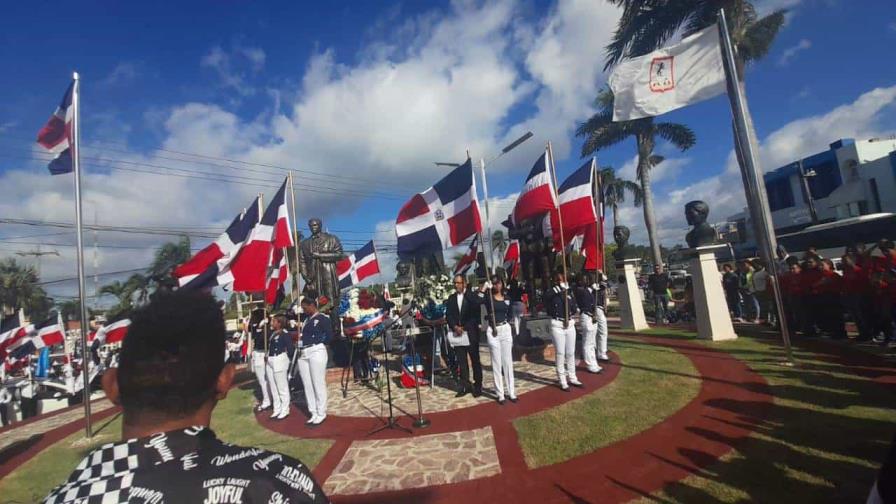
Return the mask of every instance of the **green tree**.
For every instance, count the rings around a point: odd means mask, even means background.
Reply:
[[[682,36],[691,35],[717,22],[719,9],[725,9],[732,40],[736,49],[737,63],[741,71],[745,64],[759,60],[766,55],[785,21],[785,9],[777,10],[760,18],[752,2],[747,0],[608,0],[614,4],[624,8],[612,40],[607,49],[606,69],[625,59],[644,55],[664,45],[676,33],[681,31]]]
[[[148,288],[154,291],[163,290],[169,290],[177,287],[177,282],[173,275],[173,270],[179,265],[187,261],[191,256],[190,241],[187,236],[182,236],[178,242],[169,242],[164,244],[156,250],[153,260],[146,273],[148,280]]]
[[[643,195],[643,212],[654,263],[662,266],[662,258],[656,223],[651,185],[650,170],[656,163],[661,162],[662,158],[653,154],[657,137],[666,140],[682,151],[692,148],[696,141],[695,134],[689,127],[680,124],[665,122],[655,122],[653,117],[644,118],[627,121],[613,122],[613,93],[608,89],[600,92],[595,101],[596,113],[577,128],[576,135],[585,138],[581,151],[583,157],[591,156],[599,150],[619,143],[631,137],[635,140],[638,154],[637,175]]]
[[[133,309],[133,302],[134,290],[133,286],[126,281],[124,282],[117,280],[109,284],[102,286],[99,291],[99,295],[109,295],[117,298],[117,304],[109,310],[108,315],[110,319],[115,318],[119,315]]]
[[[637,207],[641,207],[643,200],[643,192],[637,183],[617,176],[615,171],[612,167],[608,166],[602,168],[599,173],[602,191],[604,195],[604,204],[612,209],[613,213],[613,227],[619,226],[619,213],[618,208],[620,204],[625,202],[626,193],[632,194],[633,200],[633,204]],[[661,156],[653,156],[658,158]]]
[[[39,286],[39,277],[34,267],[24,265],[11,258],[0,260],[0,309],[6,314],[12,314],[22,309],[31,320],[41,320],[46,318],[52,305],[52,300],[48,298],[43,288]]]

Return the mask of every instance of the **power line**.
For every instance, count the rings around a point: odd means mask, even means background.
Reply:
[[[137,268],[125,270],[110,272],[99,273],[94,276],[110,276],[114,275],[130,273],[134,273],[140,271],[146,271],[147,268]],[[48,281],[38,282],[32,285],[41,286],[48,285],[78,280],[78,277],[69,277],[65,278],[50,280]]]

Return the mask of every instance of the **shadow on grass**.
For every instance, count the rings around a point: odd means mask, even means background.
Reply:
[[[42,440],[45,435],[38,433],[27,438],[13,443],[2,450],[0,450],[0,459],[5,461],[26,452]]]

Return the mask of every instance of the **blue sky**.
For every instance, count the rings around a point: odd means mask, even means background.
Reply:
[[[536,137],[489,167],[489,191],[494,200],[492,221],[505,214],[529,167],[549,139],[555,146],[560,178],[579,166],[580,141],[572,136],[573,128],[591,113],[590,102],[606,80],[602,52],[619,12],[599,1],[504,1],[488,2],[290,2],[268,3],[173,2],[162,5],[128,2],[81,2],[69,12],[27,2],[7,5],[0,26],[0,58],[6,69],[0,95],[0,216],[71,222],[71,179],[47,176],[41,162],[27,159],[34,135],[58,102],[73,69],[83,78],[82,118],[87,170],[85,216],[102,224],[168,227],[196,226],[217,233],[260,187],[120,170],[124,167],[160,172],[172,168],[241,177],[271,187],[282,172],[258,164],[305,169],[302,182],[316,191],[299,191],[299,222],[317,214],[344,239],[348,250],[375,235],[384,249],[393,240],[390,223],[404,199],[435,181],[441,172],[431,161],[461,161],[469,148],[473,157],[490,159],[508,142],[531,128]],[[896,132],[896,69],[892,64],[892,47],[896,46],[896,9],[891,1],[806,0],[765,0],[759,8],[789,7],[789,20],[766,59],[749,69],[746,84],[767,170],[816,151],[843,136],[861,138]],[[656,187],[664,245],[681,242],[685,231],[681,207],[688,199],[706,198],[717,221],[741,209],[743,188],[731,162],[730,112],[723,96],[662,117],[689,125],[697,133],[697,146],[684,154],[658,146],[668,160],[656,170]],[[97,269],[101,272],[140,267],[164,237],[98,233]],[[599,161],[633,177],[634,143],[626,142],[599,154]],[[41,266],[46,279],[74,276],[72,248],[59,245],[60,258],[46,258]],[[0,256],[34,248],[33,242],[71,244],[75,236],[71,234],[3,241]],[[639,209],[626,208],[620,216],[638,241],[645,238]],[[0,224],[0,238],[39,234],[42,229]],[[72,282],[52,285],[54,294],[71,293]],[[154,149],[203,154],[204,159]],[[256,165],[234,164],[219,159],[234,159]]]

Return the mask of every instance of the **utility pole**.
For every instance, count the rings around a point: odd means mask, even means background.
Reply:
[[[32,256],[36,258],[36,262],[38,278],[40,278],[42,270],[41,267],[41,257],[47,255],[53,255],[57,257],[61,255],[56,250],[48,251],[41,251],[41,247],[38,243],[36,250],[31,251],[19,252],[15,254],[23,257],[28,256]]]

